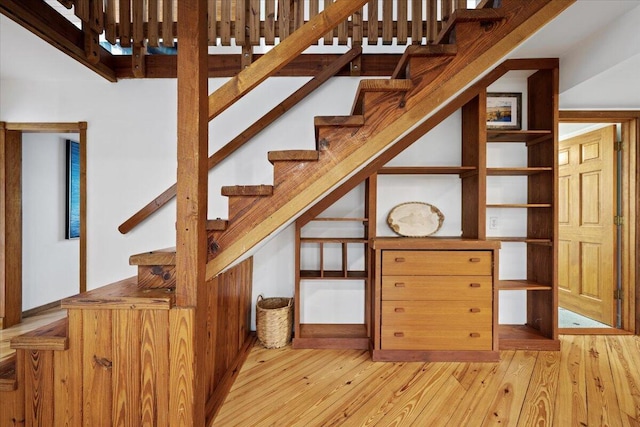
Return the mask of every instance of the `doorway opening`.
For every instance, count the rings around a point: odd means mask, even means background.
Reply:
[[[558,278],[559,333],[588,334],[636,333],[637,268],[635,258],[637,235],[637,177],[636,173],[639,117],[639,112],[593,111],[561,111],[560,116],[558,163]]]
[[[39,169],[37,164],[23,164],[23,148],[31,144],[30,153],[38,154],[38,145],[44,148],[38,141],[45,141],[49,146],[49,141],[60,142],[61,134],[74,136],[78,143],[79,151],[79,204],[78,273],[78,292],[86,291],[86,244],[87,240],[86,223],[86,122],[66,123],[8,123],[0,122],[0,161],[2,165],[0,180],[2,191],[0,198],[0,227],[4,237],[0,244],[0,330],[21,322],[23,314],[23,248],[28,249],[30,242],[24,242],[25,234],[38,245],[38,232],[33,230],[46,222],[54,214],[43,204],[41,210],[33,215],[28,214],[23,203],[38,210],[39,199],[31,200],[23,194],[23,184],[30,188],[28,176],[23,175],[30,169]],[[31,221],[26,234],[23,223],[23,213],[35,217],[35,221]],[[32,134],[52,134],[51,138],[39,140]],[[64,164],[58,166],[57,177],[64,179],[65,173],[60,171]],[[58,187],[64,192],[64,183],[59,183]],[[54,161],[60,159],[64,162],[64,156],[60,155]],[[45,304],[40,308],[47,308],[52,304]],[[59,206],[64,206],[65,202],[60,200]],[[61,265],[56,268],[63,269],[65,265]],[[46,280],[41,286],[47,286]],[[64,241],[64,236],[57,236]],[[37,220],[41,214],[42,221]]]

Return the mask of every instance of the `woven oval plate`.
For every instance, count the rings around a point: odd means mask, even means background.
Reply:
[[[438,208],[430,204],[421,202],[407,202],[396,206],[391,210],[387,218],[387,222],[391,229],[399,235],[406,237],[426,237],[438,231],[441,227],[444,220],[444,216]]]

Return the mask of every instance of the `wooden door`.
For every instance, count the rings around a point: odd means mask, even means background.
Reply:
[[[613,327],[615,314],[614,303],[615,275],[614,271],[615,249],[615,229],[614,222],[616,189],[614,144],[616,132],[615,126],[610,126],[560,142],[558,158],[559,174],[559,213],[558,277],[559,289],[559,305],[570,310],[609,325]]]

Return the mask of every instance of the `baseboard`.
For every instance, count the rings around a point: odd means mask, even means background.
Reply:
[[[22,317],[25,318],[31,317],[39,314],[45,311],[57,308],[59,308],[61,304],[61,300],[59,300],[37,307],[23,311],[22,313]]]

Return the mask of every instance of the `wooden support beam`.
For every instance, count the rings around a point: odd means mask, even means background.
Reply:
[[[338,0],[320,14],[311,19],[293,35],[287,38],[262,57],[229,81],[209,96],[209,120],[214,118],[268,77],[274,74],[316,41],[329,30],[336,27],[340,23],[366,3],[366,0]]]
[[[178,308],[170,311],[170,359],[172,368],[169,375],[169,418],[174,426],[204,426],[207,394],[205,369],[206,365],[206,308],[205,269],[207,257],[207,232],[205,226],[207,218],[208,179],[206,163],[208,150],[207,87],[207,34],[207,0],[195,0],[178,2],[178,32],[181,36],[178,57],[178,104],[177,125],[178,132],[177,165],[176,281],[176,303]]]
[[[360,55],[362,48],[354,48],[340,57],[332,64],[319,73],[312,79],[279,104],[231,141],[209,157],[208,162],[209,171],[267,127],[304,99],[353,60]],[[121,233],[126,234],[136,226],[175,197],[177,188],[174,184],[120,225],[118,229]]]
[[[58,49],[108,80],[114,82],[116,81],[115,73],[111,65],[111,56],[107,51],[100,47],[98,51],[99,61],[93,64],[85,55],[85,36],[83,32],[44,2],[39,0],[0,0],[0,12]]]

